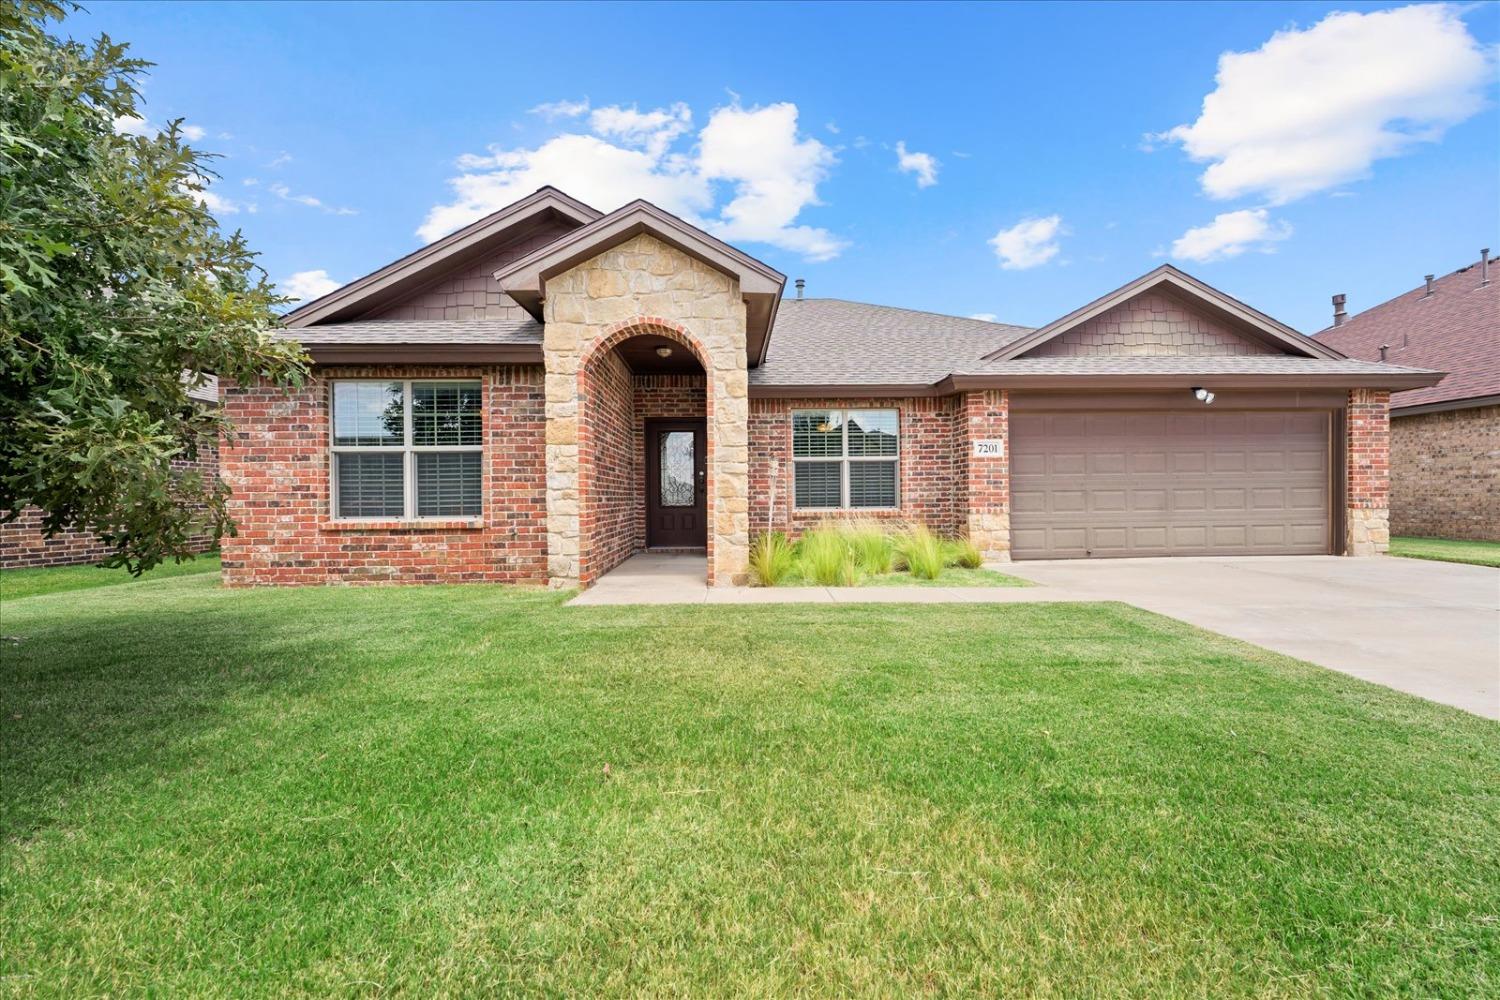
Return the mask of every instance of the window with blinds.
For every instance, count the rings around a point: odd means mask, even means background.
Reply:
[[[794,505],[800,509],[896,509],[899,505],[899,411],[883,410],[797,410],[792,413],[794,480]]]
[[[402,519],[474,517],[482,514],[483,476],[482,445],[482,386],[478,380],[416,381],[335,381],[332,386],[332,489],[335,517],[358,519]]]

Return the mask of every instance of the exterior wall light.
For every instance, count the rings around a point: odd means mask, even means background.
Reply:
[[[655,353],[662,358],[668,358],[672,353],[672,348],[667,346],[660,346],[655,349]]]
[[[1207,405],[1212,404],[1215,398],[1214,393],[1202,387],[1196,387],[1192,390],[1196,399]]]

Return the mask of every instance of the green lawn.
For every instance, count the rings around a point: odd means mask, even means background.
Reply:
[[[564,595],[490,587],[227,591],[204,575],[6,601],[0,651],[0,993],[19,996],[272,996],[962,994],[1063,996],[1480,996],[1500,983],[1500,726],[1116,604],[563,608]]]
[[[1029,581],[984,568],[967,568],[952,566],[944,567],[936,578],[930,580],[920,579],[904,571],[868,576],[859,576],[856,586],[894,587],[907,586],[942,587],[1026,587],[1034,585]],[[806,580],[795,571],[778,586],[784,587],[821,586]]]
[[[219,572],[220,562],[217,552],[179,563],[163,563],[135,578],[124,568],[104,569],[92,565],[27,569],[0,569],[0,602],[43,594],[79,590],[164,579],[180,576]]]
[[[1500,567],[1500,543],[1492,542],[1411,537],[1393,537],[1390,542],[1390,554],[1396,556]]]

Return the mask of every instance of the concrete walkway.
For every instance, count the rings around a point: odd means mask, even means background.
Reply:
[[[872,587],[708,587],[706,583],[706,558],[694,555],[642,553],[628,559],[568,603],[577,606],[648,604],[769,604],[800,603],[1024,603],[1080,600],[1065,588],[1045,587],[962,587],[910,586]]]
[[[1393,557],[1387,558],[1302,557],[1123,559],[1019,562],[1004,568],[1007,573],[1067,591],[1077,599],[1122,601],[1313,663],[1490,718],[1500,718],[1500,569]]]

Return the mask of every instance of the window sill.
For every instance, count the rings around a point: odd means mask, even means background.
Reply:
[[[326,521],[319,526],[319,530],[325,532],[386,532],[390,531],[407,532],[434,531],[479,530],[485,527],[483,518],[452,518],[450,519],[336,520]]]

